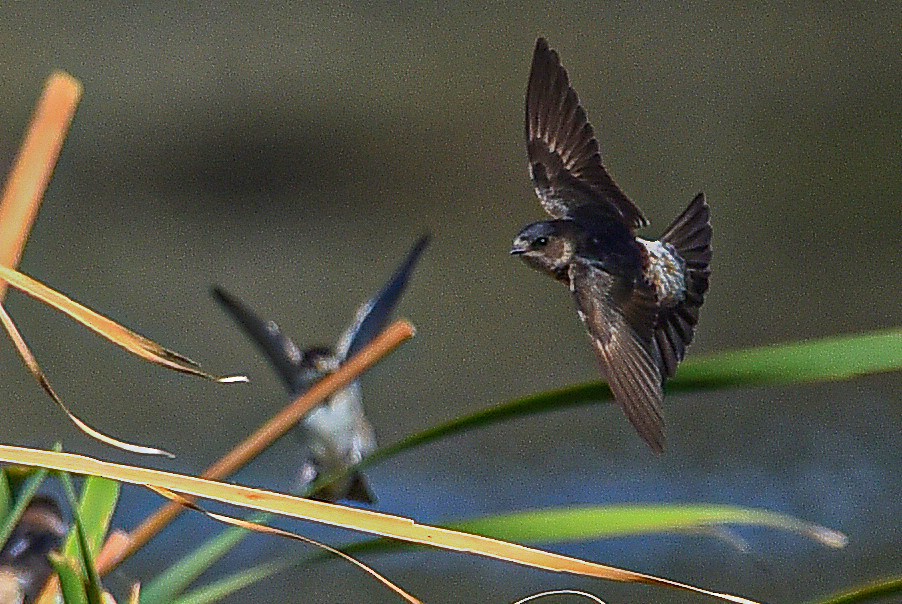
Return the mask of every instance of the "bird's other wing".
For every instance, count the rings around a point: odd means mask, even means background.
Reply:
[[[415,244],[390,279],[379,293],[360,307],[357,312],[354,321],[341,337],[336,348],[336,354],[341,361],[347,360],[369,343],[384,329],[392,312],[397,304],[422,253],[430,241],[430,235],[423,235]]]
[[[649,224],[641,212],[618,187],[603,166],[599,146],[591,126],[556,52],[550,49],[545,39],[539,37],[535,48],[526,96],[525,127],[530,173],[537,194],[545,210],[555,218],[565,218],[573,208],[587,203],[598,204],[606,209],[613,220],[620,220],[632,230]]]
[[[284,334],[275,322],[262,319],[257,315],[245,304],[219,286],[213,286],[212,291],[213,296],[242,328],[269,360],[285,384],[289,392],[293,394],[298,394],[298,377],[301,372],[301,363],[303,354],[296,344]]]
[[[639,434],[656,453],[662,452],[664,445],[664,423],[662,414],[663,384],[660,370],[653,356],[653,338],[657,309],[654,289],[648,284],[633,285],[585,262],[574,262],[570,269],[571,290],[575,299],[579,315],[587,328],[602,369],[615,398]]]

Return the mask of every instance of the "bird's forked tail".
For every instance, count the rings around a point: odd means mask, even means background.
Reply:
[[[710,210],[703,193],[699,193],[688,206],[673,222],[661,237],[661,241],[672,246],[685,263],[685,273],[686,291],[684,300],[671,308],[660,312],[655,330],[655,345],[659,353],[662,375],[668,378],[674,375],[678,365],[684,358],[686,349],[692,340],[699,316],[699,312],[709,285],[712,229],[710,223]]]

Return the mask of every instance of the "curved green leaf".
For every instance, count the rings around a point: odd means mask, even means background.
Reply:
[[[13,502],[13,496],[12,489],[6,469],[0,466],[0,518],[5,518],[12,506]]]
[[[879,600],[883,601],[890,596],[895,595],[902,596],[902,576],[896,576],[879,580],[866,585],[853,588],[836,593],[824,599],[813,600],[811,604],[857,604]]]
[[[830,547],[844,547],[847,542],[846,536],[834,530],[783,514],[763,510],[719,505],[637,505],[595,506],[559,508],[519,512],[462,521],[442,526],[479,535],[522,543],[541,543],[548,544],[605,539],[647,534],[705,532],[728,525],[758,526],[795,532]],[[240,571],[193,591],[177,600],[177,604],[208,604],[291,567],[310,562],[327,560],[328,556],[320,553],[298,559],[271,562]],[[357,543],[342,550],[349,554],[391,552],[417,547],[384,539],[374,539]]]
[[[753,348],[688,359],[667,386],[667,393],[708,391],[734,387],[753,387],[847,380],[861,376],[902,370],[902,329],[897,328],[856,335],[823,338],[818,340]],[[358,465],[357,470],[370,466],[404,451],[468,430],[487,426],[504,420],[612,399],[612,394],[605,383],[593,382],[529,396],[456,419],[406,438],[390,446],[382,448]]]
[[[681,367],[676,377],[668,383],[667,391],[671,393],[722,389],[732,387],[749,387],[845,380],[864,375],[902,370],[902,329],[891,329],[856,335],[832,337],[809,341],[747,349],[688,359]],[[378,463],[402,452],[455,434],[507,420],[544,412],[611,399],[610,391],[605,383],[590,383],[533,395],[462,417],[403,439],[393,445],[381,449],[358,465],[357,469]],[[154,593],[178,594],[202,572],[241,541],[246,532],[242,529],[230,528],[204,544],[177,563],[147,587],[154,586]],[[178,580],[177,591],[162,587],[177,576]],[[142,602],[154,603],[164,600],[146,599],[142,596]],[[793,530],[788,526],[768,525]],[[324,478],[326,483],[335,476]],[[712,506],[700,506],[710,510]]]
[[[297,560],[293,558],[283,558],[278,560],[261,564],[235,573],[189,593],[178,599],[172,600],[173,604],[212,604],[238,591],[270,577],[291,567],[297,565]]]
[[[197,578],[238,545],[249,534],[248,530],[236,527],[229,527],[205,542],[199,547],[183,557],[149,582],[141,589],[140,600],[141,604],[164,604],[172,602],[194,582]],[[264,525],[272,516],[268,514],[254,514],[247,520]]]
[[[80,558],[86,579],[84,586],[89,604],[104,604],[103,590],[94,560],[94,556],[81,519],[79,513],[79,507],[74,487],[70,475],[65,472],[59,472],[58,474],[71,508],[73,516],[73,525],[71,532],[75,537],[74,554],[65,558],[72,559],[76,556]]]
[[[518,512],[453,523],[448,528],[501,539],[530,543],[570,542],[658,533],[695,532],[725,525],[751,525],[795,532],[831,547],[845,547],[848,537],[836,531],[783,514],[765,510],[744,508],[734,506],[689,504],[685,505],[638,505],[626,505],[574,507]]]
[[[55,552],[51,552],[49,556],[50,561],[59,578],[62,599],[65,604],[89,604],[88,596],[82,575],[80,571],[80,565],[78,560],[59,554]]]
[[[92,556],[98,555],[110,525],[116,506],[121,485],[116,481],[94,476],[89,476],[85,478],[77,511],[77,515],[81,523]],[[78,537],[75,531],[71,531],[68,537],[63,550],[64,554],[71,557],[78,555],[79,551]]]

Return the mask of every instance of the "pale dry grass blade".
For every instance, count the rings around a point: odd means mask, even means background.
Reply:
[[[0,303],[0,321],[12,340],[16,349],[28,370],[48,395],[78,428],[89,436],[108,445],[137,454],[158,455],[174,458],[173,454],[161,449],[129,443],[109,436],[93,428],[72,413],[55,391],[40,367],[37,360],[9,315],[4,306]]]
[[[218,377],[201,371],[198,364],[184,356],[161,346],[155,342],[72,300],[63,294],[20,272],[0,265],[0,280],[65,314],[90,330],[131,353],[151,363],[184,373],[201,377],[223,383],[246,382],[247,378],[243,376],[234,376]]]
[[[606,604],[604,601],[590,593],[578,590],[564,589],[541,592],[528,596],[513,603],[514,604],[522,604],[555,595],[573,595],[581,597],[596,603],[597,604]]]
[[[181,495],[215,500],[246,508],[358,531],[446,550],[477,555],[550,571],[580,575],[620,582],[639,583],[687,591],[738,604],[754,604],[753,600],[709,590],[667,579],[578,559],[517,544],[417,523],[412,519],[246,487],[210,481],[195,477],[107,462],[81,455],[0,445],[0,461],[79,474],[97,475],[127,483],[170,490]]]
[[[141,588],[140,583],[135,583],[130,590],[128,602],[130,604],[140,604],[140,596]]]
[[[375,578],[389,589],[411,604],[424,604],[419,600],[370,567],[348,554],[323,543],[299,534],[225,515],[208,511],[191,500],[167,489],[148,487],[174,503],[203,514],[216,521],[251,531],[296,540],[320,548],[349,562]]]

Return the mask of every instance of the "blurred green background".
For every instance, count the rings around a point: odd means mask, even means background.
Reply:
[[[399,311],[418,325],[418,337],[365,379],[368,411],[383,444],[453,417],[529,393],[597,379],[594,356],[566,291],[506,255],[521,226],[544,217],[527,176],[522,130],[523,97],[534,39],[541,34],[559,51],[599,137],[609,171],[653,222],[644,235],[654,238],[700,189],[712,205],[715,240],[714,274],[693,354],[902,324],[900,264],[900,18],[899,3],[734,4],[663,7],[657,3],[441,4],[371,2],[347,5],[162,4],[137,7],[23,2],[0,6],[0,173],[7,173],[47,74],[61,68],[81,79],[86,91],[22,264],[24,271],[219,372],[247,372],[251,385],[226,387],[171,374],[129,357],[48,309],[14,292],[7,304],[64,399],[86,420],[114,435],[178,452],[175,462],[133,458],[85,439],[45,398],[7,344],[1,347],[4,408],[0,442],[47,447],[59,439],[70,450],[191,473],[202,470],[287,401],[273,372],[208,295],[210,284],[221,283],[278,323],[302,345],[332,342],[424,230],[435,235]],[[412,452],[368,472],[381,509],[431,522],[516,509],[574,503],[705,502],[767,507],[846,531],[852,540],[846,550],[828,551],[794,537],[746,530],[750,554],[707,536],[654,537],[560,547],[563,552],[773,602],[801,601],[836,588],[900,570],[902,403],[897,375],[833,385],[670,397],[667,402],[669,451],[653,458],[616,407],[578,408],[465,435]],[[376,568],[430,603],[469,601],[508,602],[545,588],[585,588],[612,602],[691,600],[690,596],[553,575],[468,557],[433,552],[372,559]],[[373,579],[339,562],[277,577],[253,601],[395,602]],[[183,519],[112,581],[145,579],[218,525],[197,517]],[[236,478],[240,482],[282,489],[293,478],[299,448],[290,436]],[[235,566],[302,548],[262,536],[228,559]],[[159,503],[153,495],[127,488],[117,522],[128,529]],[[336,544],[346,535],[292,525]]]

